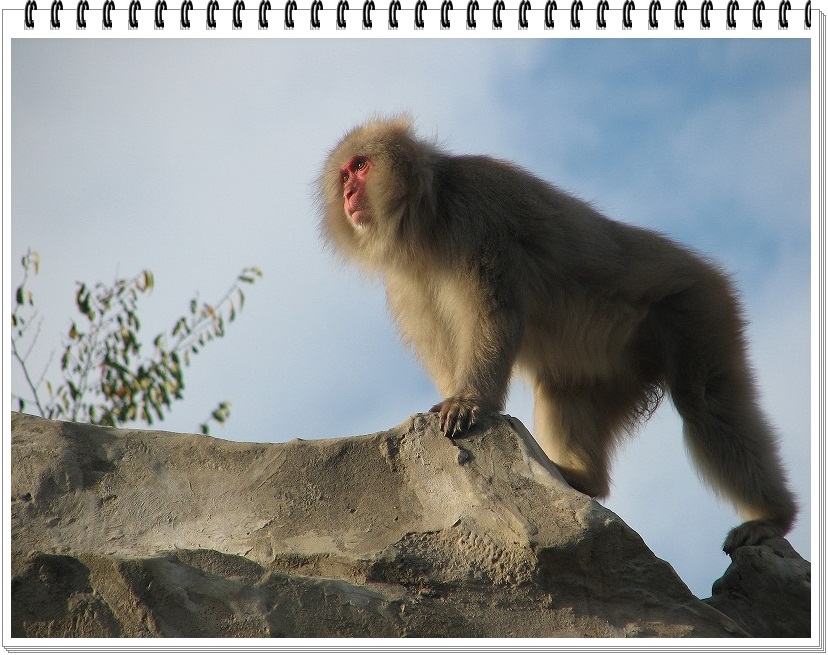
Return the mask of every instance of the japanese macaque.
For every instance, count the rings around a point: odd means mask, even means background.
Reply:
[[[758,405],[756,388],[747,362],[740,306],[728,278],[711,262],[657,233],[610,220],[585,203],[511,163],[482,156],[454,156],[415,136],[407,119],[374,120],[348,133],[330,154],[319,180],[323,236],[344,255],[385,279],[388,304],[404,341],[412,345],[445,399],[434,406],[445,436],[453,437],[470,428],[479,412],[503,410],[512,370],[523,372],[534,386],[534,436],[571,486],[595,498],[609,493],[611,455],[620,438],[655,410],[665,390],[682,416],[688,450],[705,480],[747,519],[729,533],[724,545],[725,552],[788,532],[796,516],[796,505],[781,464],[773,431]]]

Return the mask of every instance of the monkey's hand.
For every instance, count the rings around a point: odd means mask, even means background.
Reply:
[[[430,413],[438,413],[440,417],[440,429],[446,437],[452,438],[458,433],[465,431],[475,423],[475,413],[481,409],[477,400],[461,396],[452,396],[437,404],[430,409]]]
[[[751,546],[758,545],[767,540],[776,537],[781,537],[785,532],[779,525],[772,521],[766,520],[752,520],[741,524],[730,531],[723,545],[723,549],[726,554],[731,555],[738,548],[744,546]]]

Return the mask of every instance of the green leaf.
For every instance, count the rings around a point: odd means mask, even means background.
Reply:
[[[40,256],[38,252],[29,249],[26,254],[22,257],[21,262],[24,269],[28,271],[31,268],[36,275],[39,271]]]
[[[262,271],[257,267],[250,267],[243,270],[241,275],[238,277],[239,281],[244,282],[250,284],[254,283],[256,278],[261,278],[263,275]]]
[[[91,309],[90,304],[90,293],[84,283],[79,283],[80,285],[76,294],[76,304],[80,312],[88,317],[90,321],[94,321],[94,313]]]

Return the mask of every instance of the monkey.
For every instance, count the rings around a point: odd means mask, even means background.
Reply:
[[[741,303],[728,276],[710,260],[657,232],[610,219],[590,205],[512,163],[485,156],[457,156],[415,135],[410,117],[374,118],[348,132],[329,154],[317,181],[323,240],[337,253],[384,280],[388,305],[404,343],[412,346],[444,399],[429,410],[439,415],[441,431],[450,439],[463,435],[483,412],[502,411],[513,371],[526,376],[534,391],[534,437],[573,488],[599,500],[609,495],[611,458],[620,441],[653,413],[667,392],[682,419],[685,442],[702,479],[741,513],[746,521],[728,532],[724,552],[788,533],[798,512],[778,452],[777,436],[758,405],[756,385],[748,364]]]

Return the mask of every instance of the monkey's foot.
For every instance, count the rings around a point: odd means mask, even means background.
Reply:
[[[582,470],[578,470],[574,468],[553,462],[558,470],[569,485],[577,491],[593,498],[601,499],[609,496],[609,481],[605,478],[598,480],[595,475],[589,475]]]
[[[475,423],[475,413],[481,408],[476,400],[457,396],[448,398],[432,407],[429,411],[433,413],[438,413],[440,417],[440,428],[445,436],[451,438],[456,434],[465,431]]]
[[[769,539],[783,536],[785,531],[775,522],[768,520],[750,520],[732,529],[729,533],[723,545],[723,549],[726,554],[730,555],[738,548],[744,546],[751,546],[758,545]]]

